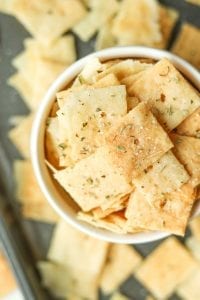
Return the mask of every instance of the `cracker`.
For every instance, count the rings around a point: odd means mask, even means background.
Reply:
[[[194,237],[196,239],[200,241],[200,217],[198,216],[191,220],[189,225],[192,232],[192,234]]]
[[[164,194],[172,192],[179,189],[182,185],[188,181],[190,177],[184,168],[176,158],[171,151],[170,151],[165,154],[157,161],[150,167],[137,177],[133,179],[133,183],[137,188],[139,192],[143,194],[144,199],[146,199],[151,204],[160,199],[162,199]]]
[[[113,294],[112,295],[110,298],[110,300],[129,300],[129,298],[128,298],[124,295],[119,292],[116,292]]]
[[[181,135],[191,136],[193,137],[200,138],[200,108],[199,108],[196,110],[188,117],[176,128],[176,132]]]
[[[68,269],[62,265],[54,263],[55,262],[45,261],[40,261],[37,265],[38,268],[42,279],[42,285],[47,288],[54,297],[60,297],[65,298],[71,296],[76,297],[75,293],[76,287],[76,285],[74,281],[70,278]]]
[[[12,65],[17,69],[22,76],[26,78],[26,79],[29,83],[29,85],[33,85],[33,79],[35,75],[35,70],[36,66],[35,65],[37,57],[36,53],[30,49],[26,50],[25,50],[17,55],[12,61]]]
[[[87,223],[91,224],[92,226],[106,230],[120,234],[124,234],[126,231],[125,229],[126,221],[125,217],[118,212],[112,213],[104,218],[100,219],[98,219],[90,213],[87,213],[79,212],[77,216],[78,219]]]
[[[93,216],[98,219],[100,218],[104,218],[115,212],[120,211],[126,207],[128,201],[129,195],[126,195],[120,199],[115,203],[113,203],[112,207],[110,207],[104,210],[100,207],[95,208],[91,211]]]
[[[180,56],[192,64],[197,68],[200,69],[200,46],[199,42],[200,38],[200,29],[188,23],[184,23],[186,24],[183,24],[180,32],[172,47],[172,52]]]
[[[200,98],[197,92],[190,84],[172,64],[170,61],[164,58],[162,59],[153,66],[144,71],[138,79],[134,83],[132,87],[132,91],[133,95],[139,98],[139,100],[146,102],[151,107],[153,112],[163,126],[170,131],[176,127],[185,119],[197,109],[200,105]]]
[[[93,57],[89,59],[87,64],[86,64],[81,72],[76,78],[73,83],[71,87],[71,89],[84,86],[86,84],[92,84],[96,82],[95,78],[98,73],[103,71],[105,68],[105,64],[102,64],[98,58],[97,57]]]
[[[116,45],[116,41],[115,38],[112,33],[111,30],[112,23],[111,22],[107,22],[104,26],[102,26],[98,32],[95,43],[95,50],[98,50],[96,51],[103,49],[115,46]]]
[[[25,218],[33,219],[39,221],[50,223],[54,223],[58,220],[58,216],[50,206],[41,191],[35,178],[31,163],[28,161],[16,160],[14,163],[14,172],[16,183],[16,197],[22,206],[22,211]]]
[[[172,233],[183,236],[184,235],[188,220],[190,216],[191,211],[195,196],[194,191],[191,185],[185,184],[182,188],[177,191],[173,192],[169,194],[162,194],[163,198],[155,199],[153,204],[146,201],[143,194],[137,190],[131,194],[125,215],[128,220],[125,228],[128,232],[132,232],[136,229],[141,228],[144,230],[151,230],[164,231]]]
[[[194,257],[199,261],[200,261],[200,241],[198,240],[194,237],[190,237],[186,240],[186,244],[189,249]]]
[[[0,0],[0,12],[7,14],[11,14],[12,12],[12,6],[14,1],[12,0]]]
[[[9,132],[8,134],[9,138],[16,147],[20,153],[24,158],[29,158],[30,156],[30,137],[32,126],[34,115],[32,114],[29,115],[24,117],[23,118],[16,127],[12,128]]]
[[[71,154],[72,160],[77,161],[90,155],[100,146],[105,142],[105,134],[115,120],[115,118],[125,115],[127,111],[126,94],[125,86],[112,86],[112,87],[93,89],[86,89],[79,91],[71,91],[70,94],[67,90],[65,97],[65,91],[57,94],[58,99],[63,98],[62,101],[66,102],[58,113],[59,125],[65,127],[69,144],[71,148]]]
[[[41,58],[38,58],[35,62],[35,72],[34,89],[34,93],[32,107],[35,109],[37,109],[48,89],[55,79],[65,70],[66,66],[65,64],[58,63],[53,61]]]
[[[123,175],[121,175],[115,167],[113,167],[107,157],[107,154],[104,148],[99,148],[96,152],[87,158],[83,159],[77,163],[73,168],[67,168],[56,173],[54,175],[56,179],[61,185],[72,197],[82,209],[84,211],[88,211],[94,208],[103,206],[103,209],[109,208],[114,203],[122,197],[130,192],[132,188],[128,183]]]
[[[196,5],[200,5],[200,0],[185,0],[188,2]]]
[[[16,289],[16,282],[11,270],[10,266],[9,266],[7,261],[5,257],[1,251],[0,253],[0,275],[1,273],[0,280],[0,295],[1,299],[2,299],[14,290]]]
[[[103,241],[92,238],[78,231],[70,226],[64,221],[60,221],[54,231],[53,236],[48,253],[48,259],[67,268],[68,272],[68,277],[76,283],[76,288],[75,292],[82,298],[97,299],[98,287],[98,282],[101,271],[105,261],[109,244]],[[91,253],[95,253],[95,255],[91,255]]]
[[[100,281],[100,286],[102,290],[105,294],[109,294],[116,290],[134,271],[139,265],[141,263],[142,259],[142,258],[138,252],[132,247],[128,245],[118,244],[113,244],[110,248],[107,259],[107,261],[103,270]]]
[[[136,273],[136,277],[145,287],[149,289],[156,298],[161,299],[165,299],[169,297],[174,291],[177,286],[182,282],[195,270],[196,266],[196,262],[190,254],[182,244],[174,237],[170,237],[159,245],[144,261]]]
[[[109,74],[104,77],[100,79],[92,85],[92,87],[97,88],[101,88],[113,86],[120,85],[120,83],[117,78],[113,73],[111,73]]]
[[[178,287],[176,291],[179,296],[183,299],[188,300],[196,300],[200,299],[200,291],[199,287],[200,277],[200,268],[199,268],[190,276]]]
[[[167,135],[144,103],[139,104],[118,122],[110,131],[107,137],[107,146],[109,150],[110,158],[115,165],[120,169],[122,173],[130,179],[136,177],[143,171],[157,160],[173,146]]]
[[[51,118],[51,117],[47,119],[47,124],[45,140],[45,156],[47,159],[53,166],[58,168],[59,166],[64,167],[68,167],[72,165],[72,161],[70,156],[71,150],[68,144],[68,143],[67,139],[61,140],[60,135],[58,118],[56,117]]]
[[[175,134],[171,134],[170,136],[175,146],[173,149],[173,151],[176,156],[179,160],[185,167],[191,177],[190,181],[194,187],[200,184],[200,139],[195,138],[191,137],[183,136]]]
[[[161,35],[159,24],[159,10],[158,6],[156,2],[152,0],[135,0],[134,2],[131,0],[126,0],[121,3],[118,15],[116,17],[113,23],[112,33],[116,38],[119,45],[140,45],[153,46],[157,42],[161,41],[162,36]]]
[[[132,70],[132,74],[126,77],[125,77],[121,80],[121,84],[125,84],[126,85],[127,93],[133,96],[131,93],[132,89],[132,85],[133,86],[135,81],[139,78],[143,71],[152,66],[152,64],[148,63],[140,63],[139,61],[137,64],[135,60],[135,65]]]
[[[10,79],[10,84],[17,88],[22,95],[26,103],[31,109],[35,109],[40,101],[43,97],[50,85],[55,79],[59,74],[59,73],[65,69],[65,65],[51,60],[43,59],[42,57],[38,56],[32,51],[29,49],[24,52],[14,59],[13,64],[20,71]],[[41,81],[43,83],[41,86]]]
[[[127,97],[127,108],[128,112],[137,106],[140,102],[137,97],[132,97],[134,96],[130,97]]]
[[[162,49],[167,47],[171,36],[171,34],[179,16],[179,15],[178,11],[172,8],[163,6],[164,5],[160,5],[159,10],[159,19],[160,27],[162,35],[162,39],[159,43],[155,43],[154,47],[160,48]]]
[[[148,64],[147,63],[143,63],[137,60],[130,59],[126,59],[113,64],[110,66],[109,66],[102,72],[97,75],[97,79],[99,79],[103,77],[108,74],[113,73],[122,84],[124,84],[128,83],[126,81],[123,83],[123,79],[131,75],[134,75],[148,68]]]
[[[47,0],[43,1],[27,0],[15,0],[13,4],[13,13],[18,19],[33,36],[37,39],[43,43],[49,43],[55,40],[64,33],[70,29],[86,15],[86,11],[84,7],[79,0],[70,0],[66,1],[58,0]]]
[[[18,91],[23,100],[30,109],[32,108],[33,94],[33,88],[29,81],[21,72],[17,72],[9,78],[7,83]]]
[[[28,51],[33,51],[37,57],[38,56],[39,56],[43,58],[55,61],[61,63],[69,65],[75,61],[76,59],[76,54],[74,37],[70,34],[60,37],[54,41],[49,45],[47,45],[36,40],[31,38],[25,39],[25,43],[24,43],[27,50]]]
[[[78,24],[73,27],[73,30],[78,36],[82,41],[88,41],[94,35],[96,31],[104,25],[117,11],[119,6],[117,1],[115,0],[103,0],[99,1],[95,1],[91,11],[87,14],[85,18],[81,20]]]

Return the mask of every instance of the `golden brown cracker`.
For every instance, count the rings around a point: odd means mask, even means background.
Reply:
[[[181,135],[191,136],[193,137],[200,138],[200,108],[199,108],[196,110],[188,117],[176,128],[176,132]]]
[[[30,137],[32,126],[34,115],[32,114],[29,115],[24,117],[23,118],[16,127],[12,128],[9,132],[8,135],[13,144],[14,144],[19,151],[21,155],[25,158],[29,158],[30,156]]]
[[[107,261],[103,270],[100,281],[100,286],[102,290],[105,294],[109,294],[116,290],[131,274],[133,274],[134,270],[138,267],[142,260],[142,258],[138,252],[132,247],[128,245],[118,244],[114,244],[110,247],[107,259]]]
[[[112,33],[116,38],[118,44],[123,45],[140,45],[153,46],[155,42],[159,42],[162,38],[160,30],[159,22],[159,8],[156,2],[151,0],[138,0],[134,1],[130,0],[126,0],[121,2],[121,6],[117,15],[114,20],[113,24]]]
[[[143,229],[143,231],[147,230],[160,231],[164,231],[175,234],[183,236],[185,232],[186,227],[191,211],[195,196],[193,188],[191,185],[185,184],[182,188],[177,191],[173,192],[169,194],[163,194],[159,199],[155,198],[153,204],[149,201],[147,201],[142,193],[137,190],[131,194],[125,215],[128,220],[125,228],[129,232],[133,232],[139,228]]]
[[[118,122],[109,132],[107,138],[107,145],[110,157],[110,158],[123,174],[129,178],[133,178],[137,176],[149,166],[153,164],[157,160],[173,146],[167,135],[144,103],[139,104]]]
[[[0,280],[0,296],[2,299],[8,295],[10,293],[16,289],[16,282],[11,270],[11,269],[6,258],[5,257],[1,251],[0,254],[0,275],[1,273]]]
[[[131,90],[132,94],[137,97],[142,101],[148,104],[151,108],[153,112],[163,127],[170,131],[176,127],[197,109],[200,105],[200,97],[198,93],[191,85],[181,74],[168,59],[163,58],[151,67],[142,72],[138,79],[134,83]]]
[[[41,191],[39,187],[32,168],[31,162],[27,161],[17,160],[14,164],[14,174],[16,182],[16,197],[22,206],[22,212],[25,217],[42,221],[49,223],[53,223],[58,220],[58,216],[50,206]]]
[[[176,156],[179,160],[185,167],[185,168],[191,176],[190,181],[194,187],[200,184],[200,139],[199,139],[192,137],[183,136],[175,134],[171,134],[170,136],[175,146],[173,149],[173,151]]]
[[[58,0],[45,0],[41,1],[19,0],[15,0],[13,4],[13,13],[17,18],[35,38],[39,40],[44,43],[50,43],[74,26],[78,22],[85,16],[86,12],[84,7],[79,0],[70,0],[66,1]]]
[[[172,52],[178,55],[186,60],[196,67],[198,69],[200,69],[200,29],[197,27],[188,23],[184,23],[186,24],[183,24],[180,32],[172,47]]]
[[[149,289],[156,298],[161,299],[165,299],[169,297],[174,291],[177,286],[182,282],[194,271],[197,266],[197,263],[191,255],[183,245],[174,237],[170,237],[160,244],[144,261],[141,265],[136,273],[136,276],[139,281],[144,284],[145,287]]]

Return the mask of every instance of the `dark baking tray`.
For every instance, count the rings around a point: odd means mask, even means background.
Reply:
[[[53,226],[38,222],[30,221],[25,221],[21,216],[14,194],[15,187],[12,169],[13,161],[21,158],[20,155],[8,139],[7,135],[10,125],[8,121],[11,116],[27,114],[28,110],[18,94],[15,90],[6,85],[6,81],[9,76],[15,72],[14,68],[11,65],[11,61],[23,48],[23,43],[24,38],[29,36],[23,26],[12,17],[6,15],[0,14],[0,102],[1,106],[0,111],[0,210],[0,238],[6,253],[9,258],[19,284],[23,293],[25,300],[53,299],[46,290],[41,287],[39,275],[36,268],[36,261],[45,258],[53,228]],[[182,0],[163,0],[162,3],[178,9],[180,13],[180,18],[175,28],[171,39],[169,43],[169,48],[180,29],[181,23],[186,21],[200,27],[200,8],[191,4],[186,3]],[[140,300],[144,299],[148,293],[135,279],[129,278],[120,288],[122,292],[131,299]],[[94,39],[87,43],[82,43],[76,36],[77,52],[79,58],[93,51]],[[160,242],[154,242],[144,245],[138,245],[134,247],[144,256],[148,255]],[[177,295],[173,295],[170,299],[178,299]],[[100,295],[100,299],[107,299],[101,295]],[[184,238],[179,240],[184,242]]]

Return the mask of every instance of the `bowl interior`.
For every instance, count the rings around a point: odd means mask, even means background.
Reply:
[[[104,50],[97,52],[79,60],[62,73],[49,89],[39,109],[34,122],[31,138],[31,147],[33,167],[39,184],[45,196],[49,202],[61,217],[73,226],[87,234],[110,242],[131,244],[149,242],[163,238],[169,235],[169,233],[163,232],[144,232],[132,234],[117,234],[104,229],[96,228],[77,219],[76,217],[77,207],[69,196],[53,179],[45,162],[44,143],[45,130],[47,117],[48,117],[55,99],[55,96],[57,92],[65,88],[80,72],[87,63],[90,58],[94,56],[100,58],[101,61],[104,61],[117,58],[148,58],[158,60],[165,57],[169,59],[193,85],[199,89],[200,75],[193,67],[183,60],[172,54],[166,51],[142,47],[118,47]],[[200,213],[200,201],[194,207],[193,215]]]

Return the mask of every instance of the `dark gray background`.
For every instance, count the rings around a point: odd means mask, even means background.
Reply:
[[[25,299],[51,299],[49,295],[45,293],[40,289],[39,276],[35,267],[36,260],[44,259],[49,243],[53,227],[42,223],[30,221],[24,221],[20,214],[19,209],[14,198],[14,181],[12,171],[12,165],[14,160],[20,158],[20,155],[8,139],[7,134],[10,127],[8,120],[12,115],[23,115],[29,113],[27,108],[16,91],[10,87],[6,85],[6,81],[15,71],[11,65],[11,61],[17,54],[23,50],[23,40],[29,35],[22,25],[14,18],[6,15],[0,14],[0,175],[0,189],[1,193],[0,204],[1,211],[0,220],[0,234],[5,248],[14,268],[25,295]],[[186,21],[200,27],[200,8],[194,5],[189,4],[181,0],[164,0],[159,2],[175,8],[179,10],[180,16],[170,41],[168,49],[179,32],[181,24]],[[121,288],[122,292],[131,299],[140,300],[145,299],[147,292],[135,279],[131,278],[125,282]],[[87,43],[82,43],[76,36],[77,54],[79,58],[93,51],[94,39]],[[148,255],[160,242],[154,242],[144,245],[136,245],[135,248],[144,256]],[[175,294],[170,299],[178,299]],[[184,239],[179,240],[184,241]]]

